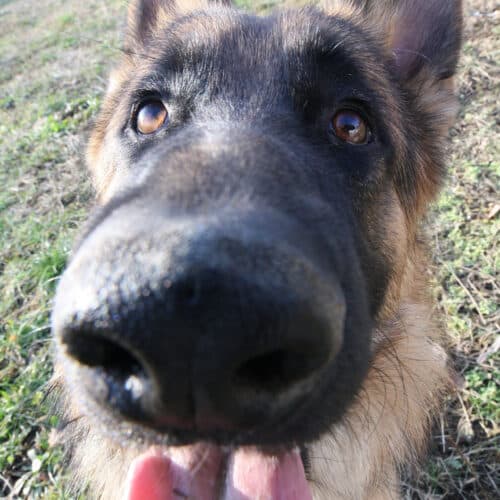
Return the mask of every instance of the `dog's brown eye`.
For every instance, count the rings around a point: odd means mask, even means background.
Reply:
[[[137,124],[137,130],[141,133],[147,135],[155,132],[164,125],[168,117],[168,113],[163,103],[158,100],[150,100],[141,104],[138,111],[136,120]]]
[[[370,131],[366,122],[359,113],[349,110],[342,110],[336,113],[330,124],[331,130],[336,137],[345,142],[358,145],[365,144],[369,141],[370,135]]]

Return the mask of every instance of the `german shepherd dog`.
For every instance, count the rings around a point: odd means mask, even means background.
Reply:
[[[216,500],[388,499],[401,497],[400,472],[425,452],[431,423],[451,385],[451,371],[428,296],[426,252],[418,228],[427,206],[437,193],[445,173],[443,151],[448,129],[456,113],[453,85],[462,32],[461,0],[336,0],[322,6],[279,11],[267,17],[253,16],[224,3],[200,0],[134,0],[130,6],[123,58],[114,72],[89,145],[88,158],[100,205],[87,225],[59,285],[52,319],[56,346],[56,376],[77,485],[89,484],[94,497],[133,500],[179,499]]]

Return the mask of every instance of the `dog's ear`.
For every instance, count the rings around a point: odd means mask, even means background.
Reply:
[[[378,3],[378,7],[374,7],[375,3],[370,0],[365,0],[369,10],[373,8],[380,8],[385,3],[391,20],[388,31],[388,42],[394,55],[398,74],[401,81],[406,82],[410,81],[416,77],[424,70],[431,73],[435,80],[447,80],[455,74],[462,40],[462,0],[383,0]]]
[[[394,55],[398,75],[401,81],[408,82],[425,69],[430,70],[437,80],[445,80],[455,73],[462,36],[462,0],[324,0],[327,11],[344,15],[354,20],[361,18],[364,26],[370,26],[384,38],[389,49]]]
[[[408,158],[418,158],[418,168],[408,168],[412,161],[404,161],[404,166],[400,171],[400,191],[404,206],[416,209],[416,213],[421,213],[427,205],[436,195],[444,177],[446,169],[443,161],[445,142],[449,128],[454,122],[458,108],[458,103],[454,95],[454,81],[462,40],[462,0],[379,0],[375,8],[375,1],[368,2],[371,6],[368,11],[382,8],[386,14],[386,33],[382,34],[386,42],[386,46],[392,57],[394,72],[402,88],[408,91],[407,98],[413,109],[413,132],[416,138],[414,149],[407,152]]]
[[[138,44],[144,45],[155,30],[164,25],[177,15],[181,15],[207,6],[213,4],[227,5],[231,3],[231,0],[131,0],[128,9],[128,18],[125,43],[126,47],[130,48]]]
[[[173,15],[176,5],[175,0],[133,0],[129,2],[128,10],[127,27],[125,45],[129,47],[139,43],[140,44],[144,43],[150,35],[156,28],[159,18],[163,18],[166,15]]]

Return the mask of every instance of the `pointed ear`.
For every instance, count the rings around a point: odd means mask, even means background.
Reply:
[[[369,26],[385,40],[388,47],[393,53],[400,80],[406,82],[414,78],[424,68],[430,70],[437,80],[446,80],[455,73],[462,39],[462,0],[321,0],[327,12],[347,17],[355,21],[360,19],[364,26]]]
[[[125,44],[127,48],[131,48],[137,45],[144,45],[157,29],[171,21],[176,16],[182,15],[194,10],[201,9],[211,4],[229,5],[232,0],[130,0],[128,10],[128,17]]]
[[[391,4],[388,9],[393,9],[386,38],[387,47],[393,55],[394,71],[402,87],[408,89],[413,113],[413,124],[418,146],[411,153],[414,158],[418,157],[418,167],[410,169],[411,162],[405,163],[405,167],[401,169],[401,178],[405,179],[400,199],[405,200],[405,206],[414,206],[417,213],[421,213],[427,205],[436,195],[445,175],[444,154],[445,140],[458,112],[458,102],[454,94],[454,80],[462,42],[462,0],[383,0],[379,3]]]
[[[173,16],[176,8],[176,0],[130,0],[128,9],[127,25],[125,43],[126,47],[130,48],[138,44],[145,44],[148,38],[155,30],[158,24],[159,19],[164,18],[166,15]]]
[[[436,81],[447,80],[455,74],[462,40],[462,0],[382,0],[379,5],[385,3],[393,12],[389,29],[389,36],[388,43],[394,55],[397,70],[401,81],[408,82],[417,76],[422,70],[427,69]]]

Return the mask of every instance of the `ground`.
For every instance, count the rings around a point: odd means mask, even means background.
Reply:
[[[76,231],[93,201],[83,162],[84,141],[103,94],[110,59],[118,54],[125,7],[124,0],[0,0],[0,318],[0,497],[57,499],[74,497],[67,488],[59,447],[54,439],[57,418],[50,415],[46,392],[51,370],[49,314],[54,289],[67,258]],[[457,369],[457,390],[436,428],[431,460],[416,478],[408,479],[407,499],[491,499],[500,497],[499,434],[500,410],[499,261],[498,240],[500,212],[499,112],[500,8],[496,0],[471,0],[466,3],[466,37],[458,81],[458,94],[461,106],[458,122],[450,134],[450,175],[445,190],[431,212],[425,229],[431,237],[436,266],[429,272],[451,342]],[[264,11],[281,0],[239,0],[240,5]]]

